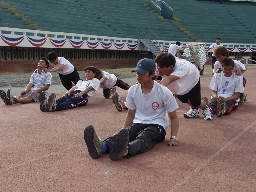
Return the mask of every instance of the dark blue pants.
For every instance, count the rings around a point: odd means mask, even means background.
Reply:
[[[86,105],[88,101],[88,96],[89,95],[85,94],[81,97],[75,97],[75,94],[82,92],[78,90],[70,93],[70,95],[66,95],[62,97],[57,100],[56,101],[56,107],[55,111],[57,111],[69,109]]]

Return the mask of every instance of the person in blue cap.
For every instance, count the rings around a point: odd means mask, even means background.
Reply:
[[[149,151],[158,143],[165,139],[166,131],[169,126],[171,127],[171,136],[169,142],[170,147],[178,145],[177,137],[179,126],[179,120],[176,111],[178,108],[175,98],[169,89],[153,80],[155,74],[156,66],[152,59],[144,58],[137,63],[137,67],[133,71],[137,73],[136,75],[138,83],[129,88],[126,100],[126,106],[128,110],[123,128],[119,133],[104,140],[102,140],[98,137],[94,128],[92,125],[87,126],[84,131],[84,139],[91,157],[95,159],[100,157],[101,154],[108,153],[111,160],[119,160],[125,157],[129,157]]]

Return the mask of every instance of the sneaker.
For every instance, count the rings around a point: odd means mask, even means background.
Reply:
[[[93,159],[95,159],[99,158],[103,151],[103,143],[98,137],[93,126],[91,125],[90,125],[86,127],[84,131],[84,139],[88,149],[88,151],[90,155]]]
[[[13,97],[11,93],[11,89],[8,89],[7,92],[7,97],[9,101],[9,103],[8,101],[9,105],[13,105],[14,101],[13,102]]]
[[[192,109],[192,107],[189,111],[184,114],[184,117],[187,118],[195,118],[200,117],[199,110],[200,109]]]
[[[111,88],[111,92],[112,98],[116,92],[116,87],[112,87],[114,88]]]
[[[47,104],[47,100],[44,92],[40,92],[38,99],[40,103],[40,109],[42,112],[46,112]]]
[[[212,114],[208,106],[207,105],[205,110],[203,110],[204,120],[213,120]]]
[[[109,154],[110,159],[114,161],[122,159],[127,152],[129,139],[129,134],[128,129],[122,129],[117,135],[116,140],[117,138],[117,142],[116,145],[114,145]]]
[[[240,93],[240,100],[238,104],[242,105],[243,104],[247,101],[247,94],[245,93]]]
[[[224,114],[225,110],[225,102],[223,97],[218,97],[217,102],[217,107],[216,116],[219,117],[220,117]]]
[[[55,101],[56,95],[57,94],[53,93],[49,96],[46,107],[46,111],[49,112],[55,111]]]
[[[207,106],[210,111],[212,115],[213,114],[214,114],[211,108],[210,106],[209,108],[209,103],[207,97],[202,97],[202,100],[205,101],[206,104],[206,108]]]
[[[7,94],[4,90],[0,90],[0,96],[3,101],[6,105],[12,105],[13,101],[13,100],[8,97],[8,95],[11,96],[10,89],[8,89]]]
[[[121,99],[119,95],[117,94],[119,93],[115,93],[112,97],[112,100],[116,108],[119,112],[122,112],[124,103]]]
[[[7,106],[8,104],[8,99],[5,91],[4,90],[0,90],[0,96],[3,101]]]

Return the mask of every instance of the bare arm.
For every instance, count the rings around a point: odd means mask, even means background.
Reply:
[[[26,87],[24,91],[21,91],[21,95],[24,95],[29,92],[34,85],[30,83],[26,86]]]
[[[76,89],[78,88],[75,84],[71,89],[66,92],[65,95],[68,95]],[[72,81],[72,83],[73,83],[73,82]]]
[[[50,86],[50,84],[48,84],[43,87],[32,92],[32,94],[36,94],[41,92],[44,91],[48,90]]]
[[[135,117],[136,110],[134,110],[128,109],[128,112],[126,116],[125,122],[123,128],[125,128],[129,126],[133,121],[133,120]]]
[[[76,94],[75,97],[79,97],[83,96],[83,95],[88,93],[90,91],[95,89],[91,86],[88,87],[84,90],[81,92]]]
[[[61,70],[64,66],[64,64],[60,64],[60,65],[53,68],[48,71],[52,72],[56,72]]]
[[[216,101],[218,97],[217,94],[218,93],[214,90],[212,90],[211,94],[214,100]]]
[[[100,80],[100,84],[104,83],[108,78],[106,77],[102,77]]]
[[[175,146],[179,144],[178,143],[177,139],[175,139],[171,138],[173,136],[177,137],[178,132],[179,128],[179,121],[178,116],[176,110],[172,112],[169,112],[168,115],[170,120],[170,124],[169,126],[171,129],[171,135],[169,142],[170,147],[171,146]]]
[[[226,101],[232,100],[236,100],[239,99],[240,95],[240,92],[235,92],[233,96],[225,98],[223,99]]]
[[[160,81],[160,85],[161,84],[167,87],[169,84],[181,78],[178,77],[173,75],[170,75],[165,77]]]
[[[236,75],[240,76],[244,74],[246,70],[237,70],[236,73]]]

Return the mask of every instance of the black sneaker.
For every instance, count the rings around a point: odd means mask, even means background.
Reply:
[[[111,150],[109,154],[110,159],[114,161],[122,159],[127,152],[128,148],[129,134],[128,129],[122,129],[117,135],[117,139],[116,143]]]
[[[53,93],[49,96],[46,107],[46,111],[49,112],[55,111],[55,103],[56,95],[57,94]]]
[[[84,131],[84,139],[88,149],[88,151],[90,155],[93,159],[95,159],[99,158],[103,151],[103,143],[99,138],[96,133],[94,127],[91,125],[90,125],[86,127]]]
[[[41,92],[39,95],[38,99],[40,103],[40,109],[42,112],[46,112],[47,104],[47,100],[44,92]]]
[[[13,103],[13,97],[11,91],[11,89],[8,89],[7,92],[7,97],[9,101],[9,103],[8,101],[9,105],[13,105],[14,101]]]
[[[5,91],[4,90],[0,90],[0,96],[3,101],[6,105],[11,105],[10,100],[7,95]],[[8,90],[10,96],[10,91],[8,88]]]

